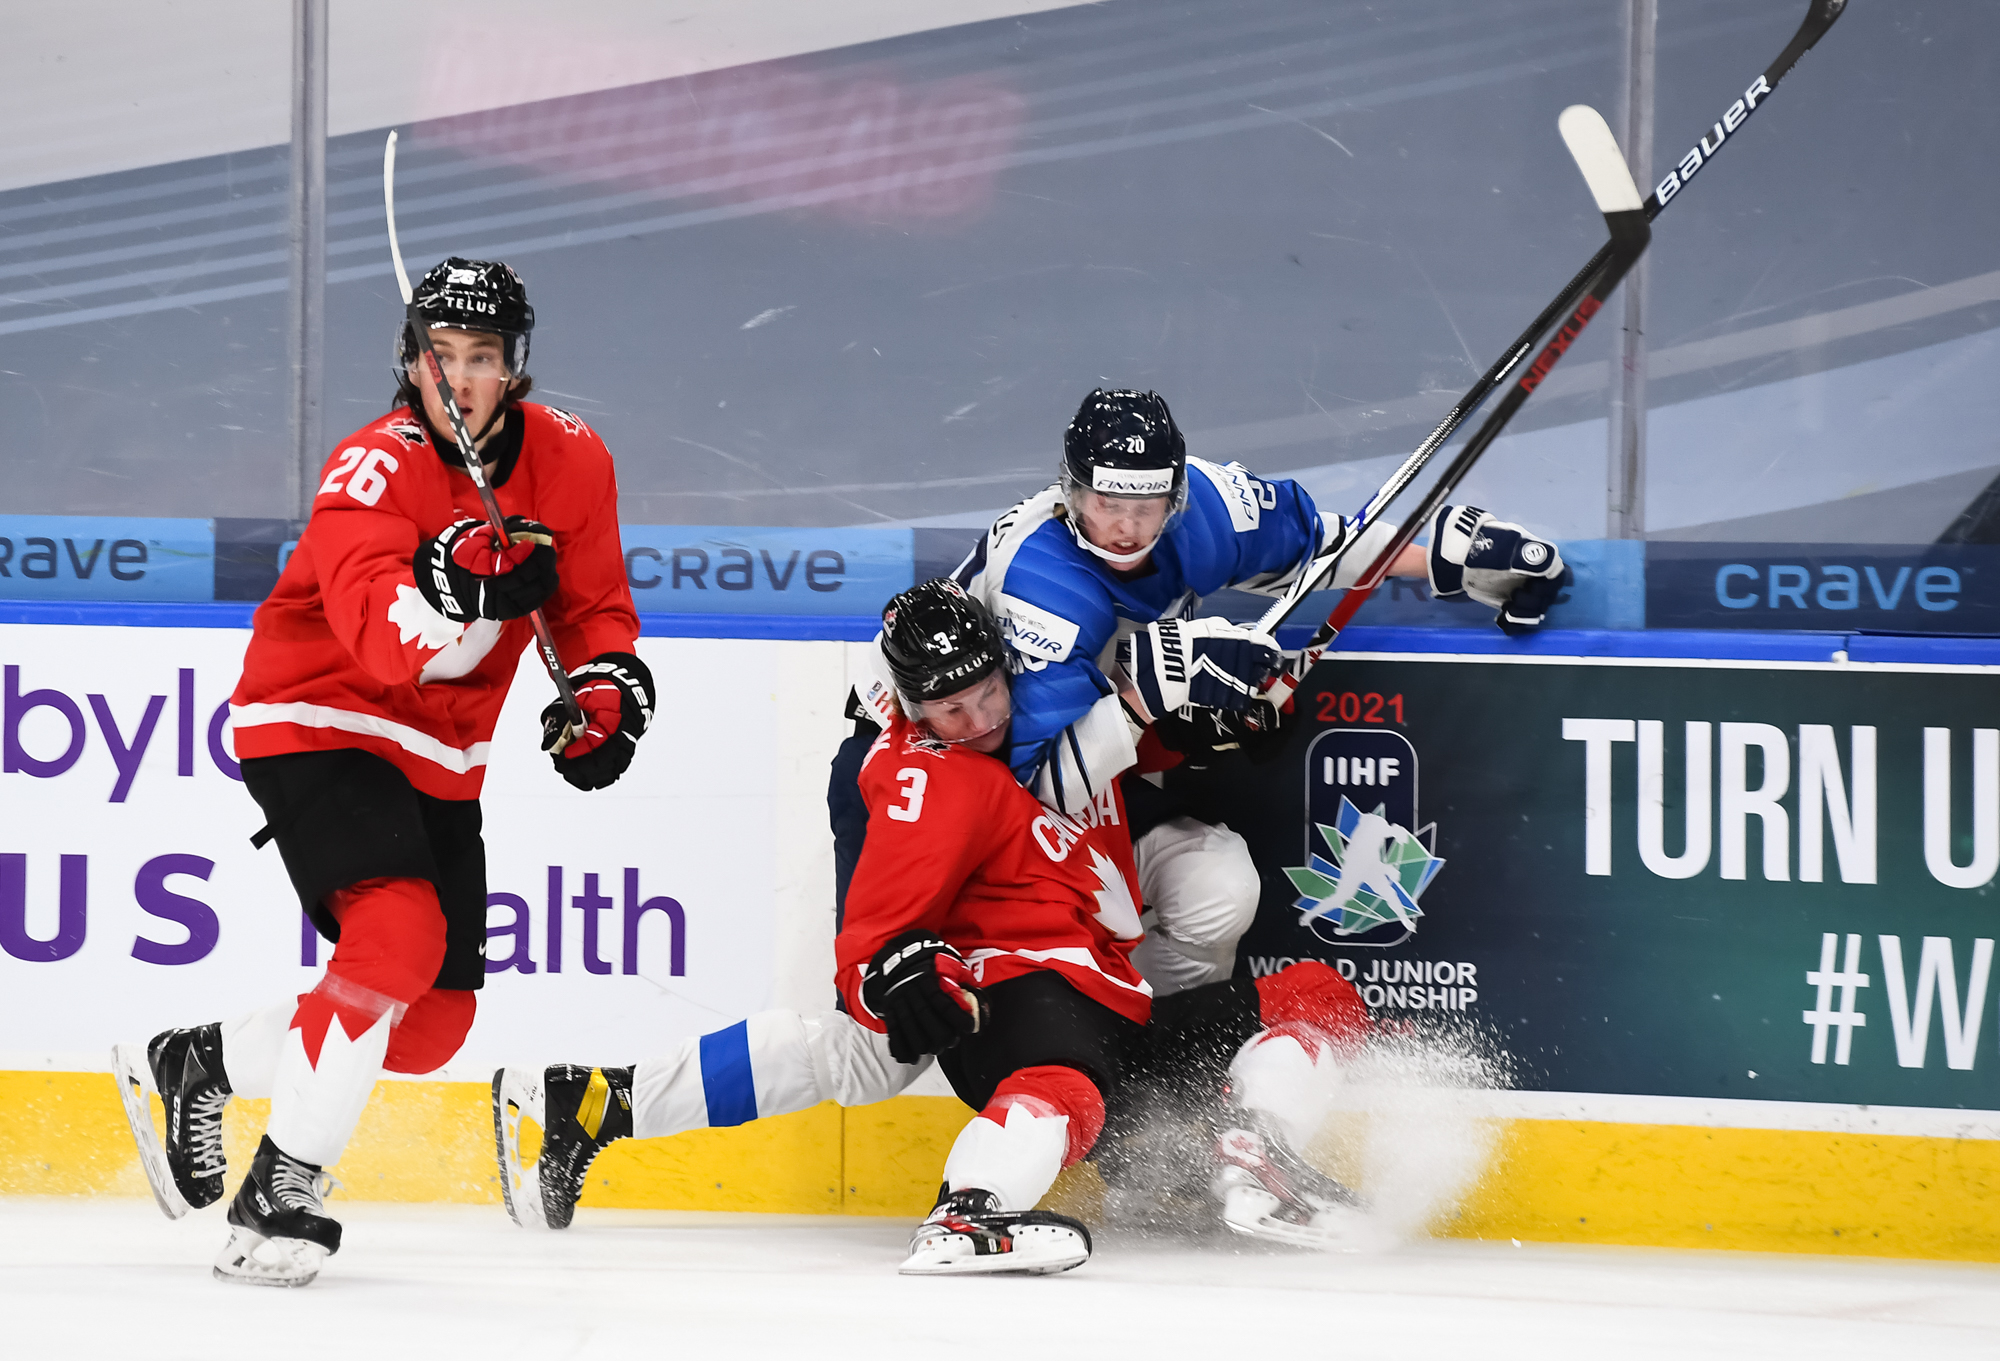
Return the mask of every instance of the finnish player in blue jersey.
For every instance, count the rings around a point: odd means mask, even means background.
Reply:
[[[1338,514],[1321,512],[1296,481],[1258,478],[1242,466],[1191,458],[1166,403],[1157,393],[1099,389],[1087,395],[1065,434],[1060,480],[999,517],[953,576],[998,618],[1017,669],[1008,757],[1017,777],[1051,806],[1067,811],[1087,804],[1136,759],[1136,744],[1147,727],[1170,749],[1190,756],[1275,732],[1285,719],[1257,696],[1260,686],[1284,661],[1274,638],[1222,618],[1193,618],[1204,597],[1225,589],[1280,595],[1321,549],[1351,532]],[[1125,774],[1150,929],[1134,960],[1161,994],[1226,978],[1255,911],[1260,882],[1242,838],[1228,828],[1177,815],[1172,802]],[[1537,627],[1566,578],[1558,549],[1473,507],[1447,506],[1436,516],[1429,549],[1412,545],[1392,564],[1392,575],[1427,578],[1438,599],[1465,595],[1498,608],[1498,625],[1513,632]],[[1396,528],[1381,522],[1348,551],[1329,586],[1350,585]]]

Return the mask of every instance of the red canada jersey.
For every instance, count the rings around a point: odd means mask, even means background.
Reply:
[[[856,1018],[879,1032],[885,1027],[861,999],[862,970],[886,943],[911,928],[935,932],[962,954],[981,984],[994,984],[1039,969],[1054,969],[1086,996],[1143,1025],[1150,1018],[1151,990],[1128,958],[1143,935],[1132,842],[1116,781],[1082,816],[1068,817],[1046,807],[1018,783],[1002,758],[935,741],[900,714],[869,749],[858,782],[869,811],[868,833],[848,893],[843,925],[836,942],[837,984]]]
[[[481,788],[491,736],[532,627],[528,619],[457,624],[431,608],[416,587],[412,562],[421,545],[463,514],[484,518],[478,495],[454,450],[447,466],[410,410],[403,406],[344,440],[325,466],[308,523],[273,591],[255,613],[243,673],[231,701],[237,755],[244,758],[337,748],[365,749],[395,764],[419,791],[445,799],[476,799]],[[508,418],[524,422],[520,454],[495,493],[503,515],[521,514],[549,526],[555,541],[560,586],[542,607],[567,670],[607,651],[633,652],[639,626],[623,566],[613,460],[600,438],[582,420],[556,408],[521,402]]]

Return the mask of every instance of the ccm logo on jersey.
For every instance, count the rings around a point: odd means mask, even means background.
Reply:
[[[999,597],[997,610],[1006,644],[1025,656],[1058,662],[1068,657],[1078,638],[1079,626],[1003,592]]]
[[[1203,473],[1219,493],[1228,510],[1233,528],[1239,532],[1256,529],[1260,523],[1262,510],[1275,508],[1277,500],[1275,491],[1267,484],[1251,475],[1241,464],[1217,465],[1201,459],[1189,459],[1190,465]]]

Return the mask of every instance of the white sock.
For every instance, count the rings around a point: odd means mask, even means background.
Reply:
[[[1230,1065],[1230,1084],[1237,1100],[1247,1108],[1273,1117],[1295,1151],[1302,1151],[1320,1129],[1337,1102],[1343,1073],[1330,1039],[1307,1026],[1288,1026],[1259,1032],[1244,1045]]]
[[[345,1148],[382,1071],[391,1030],[405,1012],[407,1006],[330,973],[314,991],[334,1003],[316,1061],[307,1054],[303,1031],[295,1026],[286,1029],[274,1078],[268,1136],[280,1149],[295,1158],[324,1167],[335,1162]],[[358,1035],[349,1033],[348,1025],[363,1026]]]
[[[949,1190],[978,1189],[993,1193],[1003,1211],[1029,1210],[1045,1196],[1061,1170],[1068,1143],[1068,1115],[1037,1115],[1022,1101],[1008,1107],[1004,1126],[982,1113],[962,1129],[951,1150],[943,1174]]]
[[[285,1035],[298,1008],[297,998],[221,1022],[221,1034],[225,1075],[234,1096],[256,1098],[270,1097]]]

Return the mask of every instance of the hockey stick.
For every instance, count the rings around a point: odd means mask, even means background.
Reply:
[[[1611,238],[1599,255],[1609,255],[1582,297],[1527,371],[1517,380],[1439,478],[1317,630],[1301,654],[1300,663],[1281,672],[1263,695],[1273,706],[1282,706],[1334,639],[1386,576],[1390,567],[1570,347],[1650,243],[1650,226],[1643,201],[1603,116],[1585,105],[1567,107],[1559,119],[1560,131],[1605,220]],[[1415,454],[1397,471],[1414,477]],[[1380,492],[1364,511],[1380,515]],[[1520,347],[1509,364],[1510,369],[1526,351]],[[1391,496],[1410,480],[1404,477]]]
[[[414,294],[399,246],[394,207],[394,176],[397,135],[392,129],[386,140],[383,167],[385,216],[393,263],[409,326],[417,340],[424,363],[448,417],[464,467],[473,482],[491,528],[503,546],[511,541],[501,512],[468,429],[414,301]],[[560,734],[545,733],[545,749],[559,753],[569,740],[587,726],[581,707],[559,657],[551,630],[540,608],[529,613],[539,653],[566,712],[567,725]]]
[[[1354,531],[1307,564],[1288,589],[1258,621],[1260,631],[1274,632],[1382,514],[1459,427],[1510,374],[1559,315],[1578,305],[1588,289],[1598,294],[1593,314],[1609,291],[1592,288],[1621,248],[1617,230],[1469,391],[1447,413],[1442,421],[1349,522]],[[1573,314],[1549,349],[1511,393],[1503,416],[1498,411],[1460,453],[1418,513],[1408,518],[1390,545],[1380,552],[1309,641],[1300,663],[1281,674],[1264,696],[1282,706],[1305,674],[1386,576],[1393,563],[1471,466],[1590,319]],[[1782,52],[1711,129],[1714,145],[1705,133],[1640,207],[1644,222],[1649,224],[1765,100],[1779,82],[1845,11],[1847,0],[1812,0],[1809,12]]]

